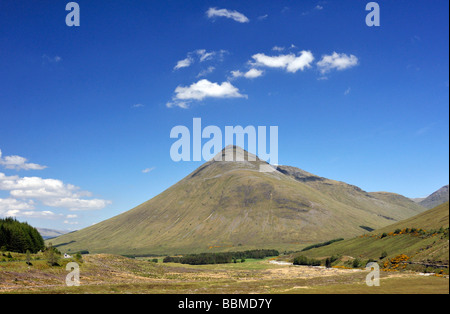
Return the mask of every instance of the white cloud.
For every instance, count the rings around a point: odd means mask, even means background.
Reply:
[[[110,201],[98,199],[89,199],[89,200],[69,197],[65,198],[49,199],[42,202],[46,205],[53,207],[59,207],[66,208],[72,211],[91,210],[98,210],[102,209],[111,203]]]
[[[322,57],[321,61],[318,62],[317,65],[320,70],[322,74],[326,73],[334,69],[339,70],[344,70],[358,65],[359,61],[357,57],[353,55],[348,55],[344,53],[340,54],[335,52],[330,55],[326,55]]]
[[[42,170],[46,168],[48,167],[37,164],[33,163],[28,163],[26,158],[19,156],[6,156],[2,159],[2,152],[0,149],[0,165],[7,169],[22,170]]]
[[[351,88],[348,88],[344,93],[344,95],[346,95],[350,94],[351,90]]]
[[[74,219],[78,217],[76,214],[70,214],[65,217],[68,219]]]
[[[144,105],[140,103],[132,105],[132,108],[137,108],[144,107]]]
[[[188,57],[187,58],[182,60],[178,61],[176,67],[175,65],[174,70],[177,70],[183,68],[189,67],[192,63],[193,62],[192,58]]]
[[[23,201],[12,198],[8,198],[4,199],[0,198],[0,216],[7,217],[16,217],[21,211],[26,210],[32,210],[34,209],[34,205],[32,201]]]
[[[209,8],[207,12],[206,13],[208,17],[208,18],[223,17],[228,18],[240,23],[248,23],[250,20],[243,14],[236,11],[232,11],[225,9]]]
[[[255,65],[260,66],[264,66],[272,68],[279,68],[284,69],[288,72],[295,73],[300,70],[302,71],[306,68],[310,68],[311,64],[314,60],[313,54],[309,51],[301,51],[300,56],[293,54],[274,56],[268,56],[262,53],[255,54],[252,58],[256,61]]]
[[[175,95],[173,98],[173,102],[169,102],[166,106],[170,108],[176,106],[183,108],[188,108],[190,101],[201,101],[207,98],[243,98],[248,97],[239,93],[239,89],[234,86],[229,82],[224,82],[220,84],[211,82],[206,79],[203,79],[195,83],[194,83],[187,87],[179,86],[175,89]]]
[[[47,210],[43,211],[38,211],[34,210],[35,208],[34,201],[32,200],[25,201],[12,198],[7,198],[5,199],[0,199],[0,217],[16,217],[39,218],[56,218],[60,216],[52,212]]]
[[[61,215],[56,214],[51,211],[24,211],[26,212],[22,212],[18,213],[18,216],[32,218],[45,218],[47,219],[52,218],[56,218],[61,216]]]
[[[65,208],[71,210],[96,210],[104,208],[112,202],[100,199],[86,199],[86,197],[91,197],[92,193],[85,191],[81,191],[80,188],[70,184],[66,184],[59,180],[53,179],[45,179],[38,177],[30,177],[8,176],[0,172],[0,190],[9,191],[11,198],[3,200],[3,204],[9,204],[13,210],[17,210],[21,211],[25,209],[33,209],[34,201],[40,201],[43,205],[51,207]],[[17,200],[17,204],[10,200]]]
[[[250,79],[256,78],[262,76],[264,72],[261,70],[255,69],[253,68],[249,70],[250,71],[244,73],[238,70],[239,71],[231,71],[232,75],[234,78],[243,77]]]

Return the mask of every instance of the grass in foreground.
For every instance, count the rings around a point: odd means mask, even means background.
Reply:
[[[38,267],[29,267],[23,263],[4,263],[0,265],[0,293],[39,293],[72,294],[90,293],[94,294],[127,293],[172,294],[295,294],[381,293],[421,293],[449,293],[449,283],[448,278],[432,276],[427,277],[407,272],[381,273],[381,287],[366,287],[365,282],[366,272],[362,270],[331,269],[270,264],[269,259],[261,260],[248,260],[244,263],[196,266],[171,263],[162,264],[110,255],[90,255],[85,257],[80,269],[81,287],[65,287],[65,277],[68,272],[62,267],[50,267],[40,263]]]

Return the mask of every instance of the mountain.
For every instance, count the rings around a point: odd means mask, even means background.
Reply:
[[[449,217],[449,201],[434,208],[410,218],[376,230],[365,235],[342,241],[318,248],[299,253],[299,255],[303,255],[314,258],[321,258],[334,255],[358,258],[363,259],[371,259],[378,260],[383,251],[387,253],[387,258],[394,258],[399,255],[404,254],[409,257],[409,262],[416,263],[422,265],[434,264],[445,265],[449,265],[449,243],[448,239]],[[418,232],[412,232],[415,228]],[[401,230],[400,232],[396,234],[397,230]]]
[[[57,237],[68,233],[72,231],[66,231],[58,230],[43,228],[36,228],[43,238],[43,239],[47,240],[48,239],[55,238]]]
[[[446,185],[429,196],[419,202],[419,204],[426,208],[434,208],[434,207],[449,201],[449,185]]]
[[[368,193],[355,186],[319,177],[294,167],[279,166],[271,172],[260,172],[260,168],[271,166],[249,153],[233,146],[227,146],[218,156],[207,162],[183,179],[154,198],[122,214],[84,229],[51,240],[62,251],[88,250],[92,253],[96,252],[134,255],[190,253],[267,248],[294,250],[303,245],[339,237],[352,237],[363,233],[367,227],[376,229],[410,217],[424,211],[423,207],[402,196],[388,193]],[[244,161],[215,161],[227,154],[242,156]]]

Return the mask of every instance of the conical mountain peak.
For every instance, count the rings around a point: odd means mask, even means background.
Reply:
[[[257,162],[261,161],[257,156],[236,145],[227,145],[222,151],[215,155],[215,156],[212,161],[216,161],[237,162]]]

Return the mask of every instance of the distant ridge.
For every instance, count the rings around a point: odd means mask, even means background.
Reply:
[[[429,196],[419,202],[419,204],[426,208],[430,209],[449,201],[449,185],[446,185]]]
[[[45,240],[52,239],[50,238],[55,238],[62,235],[69,233],[71,231],[66,231],[58,230],[43,228],[36,228],[43,238]]]

